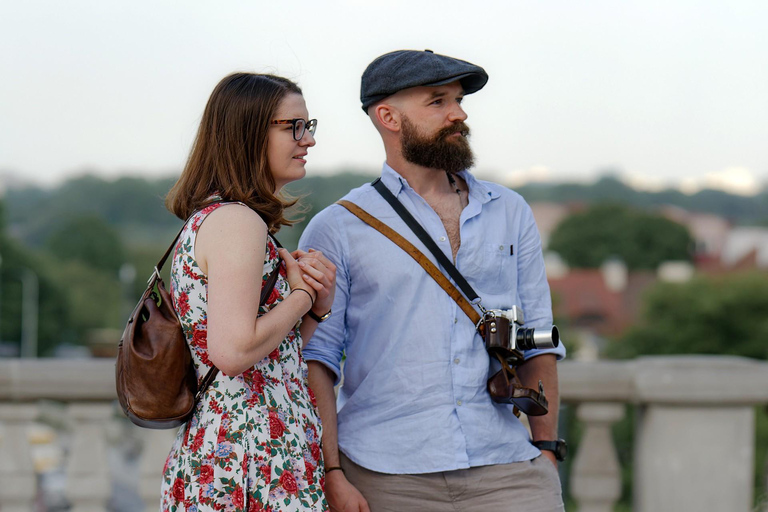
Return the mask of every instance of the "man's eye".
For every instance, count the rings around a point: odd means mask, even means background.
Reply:
[[[457,103],[460,104],[462,103],[464,98],[463,97],[459,97],[458,99],[457,97]]]
[[[433,105],[438,105],[442,104],[443,99],[437,99],[432,102]]]

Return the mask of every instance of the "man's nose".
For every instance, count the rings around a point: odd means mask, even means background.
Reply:
[[[462,122],[466,120],[468,116],[459,103],[456,103],[452,109],[449,115],[449,120],[452,122],[457,122],[461,121]]]

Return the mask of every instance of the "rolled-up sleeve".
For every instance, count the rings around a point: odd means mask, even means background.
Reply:
[[[346,258],[346,232],[338,228],[338,220],[342,207],[335,205],[318,213],[310,222],[304,231],[299,242],[299,249],[306,251],[312,249],[320,251],[337,267],[336,290],[331,317],[326,321],[318,325],[316,331],[303,350],[304,360],[321,362],[335,374],[335,384],[339,383],[341,372],[340,367],[344,349],[346,329],[346,313],[349,296],[349,285],[348,268]]]
[[[522,210],[520,230],[520,244],[518,266],[518,292],[525,317],[525,328],[549,329],[553,326],[551,295],[547,279],[543,256],[540,236],[530,207],[526,204]],[[533,349],[524,352],[525,359],[548,353],[556,354],[558,360],[563,359],[567,353],[564,346],[561,342],[558,347],[547,349]]]

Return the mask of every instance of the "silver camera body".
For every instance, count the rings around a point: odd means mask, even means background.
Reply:
[[[520,307],[514,305],[508,309],[495,309],[487,310],[485,322],[488,330],[486,334],[487,340],[491,337],[496,338],[487,348],[498,347],[510,351],[516,350],[521,351],[533,349],[539,349],[554,348],[559,346],[559,332],[556,326],[547,331],[524,327],[524,313]],[[502,330],[508,330],[508,337]]]

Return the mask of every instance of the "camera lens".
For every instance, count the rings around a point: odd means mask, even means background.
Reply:
[[[523,350],[553,348],[558,347],[560,342],[559,335],[559,329],[554,325],[551,330],[535,332],[535,328],[518,328],[517,333],[516,340],[518,348]]]

